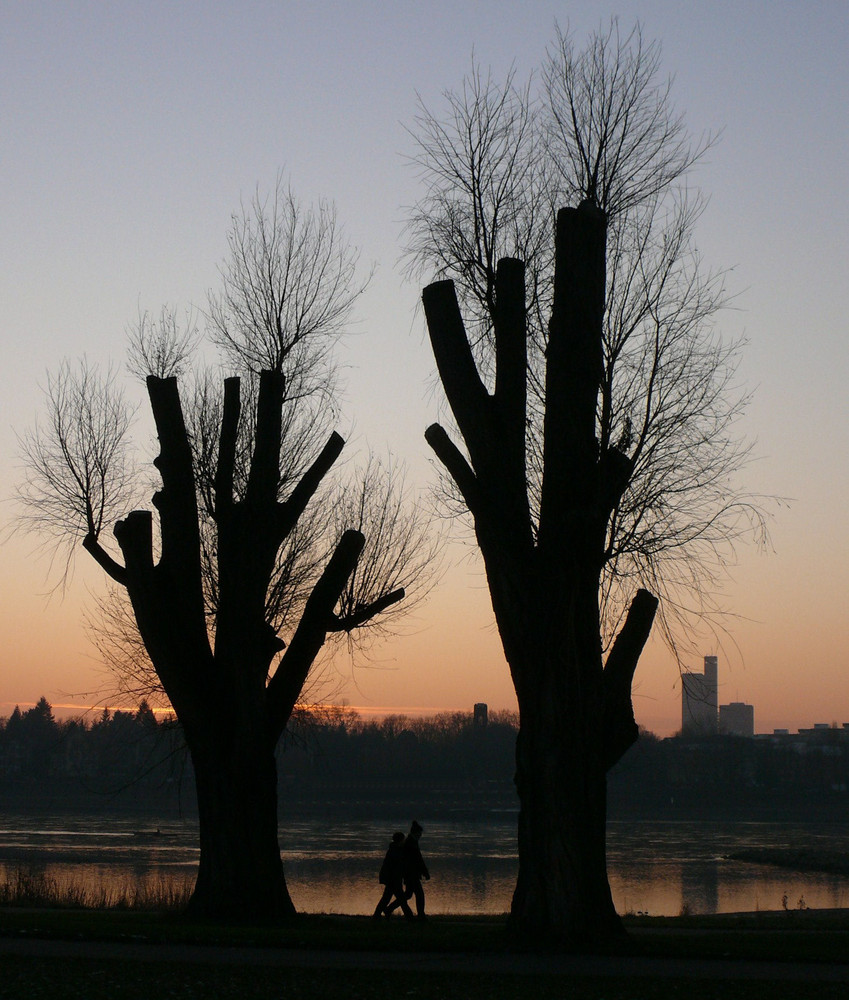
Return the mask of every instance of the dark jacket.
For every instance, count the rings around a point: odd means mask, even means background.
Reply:
[[[405,881],[418,881],[424,878],[429,879],[429,871],[423,860],[418,842],[415,838],[407,836],[403,844],[403,874]]]
[[[400,882],[404,868],[404,845],[399,842],[392,842],[389,846],[379,872],[379,884],[390,885]]]

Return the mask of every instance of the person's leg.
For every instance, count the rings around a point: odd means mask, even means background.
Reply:
[[[410,893],[406,892],[399,881],[396,887],[391,890],[394,894],[395,898],[385,909],[386,915],[390,916],[395,909],[401,907],[405,917],[411,918],[413,914],[409,906],[407,901],[410,897]]]
[[[407,898],[411,896],[415,896],[416,914],[419,919],[425,919],[425,902],[424,891],[420,880],[418,880],[408,885]]]
[[[401,907],[405,917],[409,919],[413,919],[413,913],[408,902],[410,895],[409,891],[404,891],[399,893],[399,899]]]
[[[386,912],[388,914],[386,907],[390,900],[393,894],[392,886],[386,885],[380,900],[375,909],[373,916],[376,918],[380,916],[382,912]]]

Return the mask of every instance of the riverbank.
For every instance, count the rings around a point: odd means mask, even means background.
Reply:
[[[786,848],[782,849],[770,848],[759,848],[736,851],[729,854],[729,860],[758,864],[763,864],[800,872],[818,872],[849,877],[849,860],[844,853],[840,852],[811,849]]]

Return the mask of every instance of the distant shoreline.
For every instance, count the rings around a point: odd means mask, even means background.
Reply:
[[[804,872],[817,872],[845,876],[849,876],[849,858],[836,852],[811,849],[770,848],[755,848],[736,851],[728,856],[730,860],[741,861],[748,863],[761,864]]]
[[[419,790],[399,789],[396,794],[351,797],[350,789],[319,788],[316,795],[306,798],[281,794],[279,805],[280,823],[316,818],[330,821],[384,819],[410,815],[426,816],[432,821],[481,822],[516,825],[519,809],[518,799],[505,791],[476,797],[461,787]],[[0,817],[14,815],[39,816],[60,815],[137,816],[153,829],[163,820],[194,820],[197,815],[193,788],[156,790],[128,787],[115,794],[91,789],[18,786],[0,788]],[[671,803],[619,801],[612,795],[608,813],[610,823],[657,822],[849,823],[849,814],[844,804],[814,803],[801,799],[715,803],[710,798],[682,797]],[[779,865],[783,862],[759,857],[742,857],[734,859]],[[849,863],[841,869],[817,869],[849,875]],[[795,867],[798,858],[787,858],[784,867]]]

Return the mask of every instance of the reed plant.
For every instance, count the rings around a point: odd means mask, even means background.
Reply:
[[[0,879],[0,906],[12,907],[101,910],[135,910],[173,912],[182,910],[188,902],[194,882],[189,876],[156,877],[126,881],[122,883],[83,883],[69,879],[61,879],[46,872],[22,868],[14,871]]]

